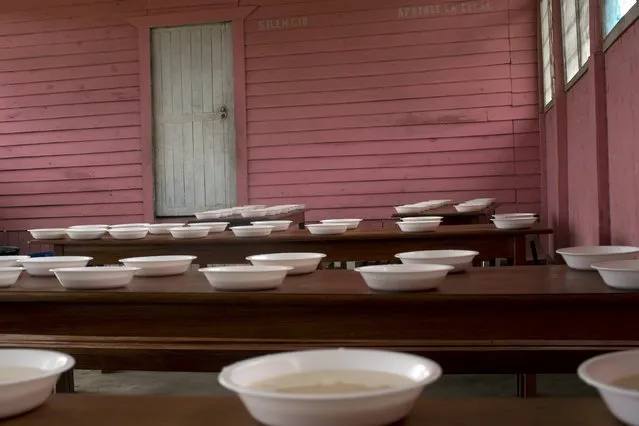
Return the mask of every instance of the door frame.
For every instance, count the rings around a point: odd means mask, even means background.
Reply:
[[[153,131],[151,57],[151,28],[170,27],[225,22],[231,22],[233,50],[234,99],[236,162],[236,196],[238,205],[248,204],[248,168],[247,145],[247,115],[244,25],[246,17],[255,10],[258,6],[247,6],[234,8],[206,9],[190,12],[154,15],[131,18],[127,21],[138,29],[138,46],[141,124],[140,131],[142,158],[142,184],[144,220],[151,222],[155,219],[155,199],[153,153]]]

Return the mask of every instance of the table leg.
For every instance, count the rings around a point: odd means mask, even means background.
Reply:
[[[522,373],[516,375],[517,385],[517,396],[521,398],[532,398],[537,396],[536,387],[536,374],[520,374]]]
[[[74,370],[72,369],[62,374],[59,379],[56,385],[56,392],[61,393],[73,393],[75,389],[74,388]]]
[[[515,266],[519,266],[526,265],[527,261],[526,256],[526,235],[518,235],[513,238],[514,264]]]

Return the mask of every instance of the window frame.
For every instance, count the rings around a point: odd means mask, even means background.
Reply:
[[[639,1],[636,1],[635,3],[611,30],[607,35],[604,35],[603,46],[603,50],[604,52],[613,45],[616,40],[630,27],[634,24],[637,19],[639,19]],[[603,18],[604,8],[602,8],[602,22]]]
[[[580,0],[562,0],[561,20],[562,24],[562,50],[564,61],[565,86],[567,91],[573,85],[584,75],[588,68],[588,61],[590,57],[590,45],[589,22],[589,16],[586,17],[586,23],[587,33],[583,35],[582,20],[582,10],[580,6]],[[564,2],[572,2],[574,9],[574,22],[576,35],[575,39],[576,43],[577,62],[578,66],[577,72],[570,77],[568,71],[568,64],[566,55],[567,47],[565,33],[564,8],[563,6]],[[584,39],[588,40],[587,49],[582,49],[584,46]],[[588,16],[590,11],[587,6]],[[584,3],[588,5],[588,0]]]
[[[542,98],[544,110],[546,111],[552,107],[555,95],[555,77],[554,66],[553,43],[552,7],[552,0],[539,0],[539,22],[540,24],[539,31],[541,55],[542,89]],[[544,41],[545,37],[544,30],[544,18],[545,18],[548,31],[548,42],[547,46],[548,60],[548,64],[544,63],[545,50],[544,49]],[[549,75],[550,97],[546,100],[546,90],[547,88],[545,70],[547,64],[549,68]],[[546,12],[544,17],[543,10],[545,4]]]

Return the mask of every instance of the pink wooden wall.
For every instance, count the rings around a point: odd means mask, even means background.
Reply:
[[[440,3],[410,0],[246,0],[239,3],[259,5],[246,22],[245,41],[248,120],[248,196],[251,203],[306,203],[311,209],[310,218],[345,216],[380,218],[390,216],[392,205],[431,198],[495,196],[507,203],[504,210],[540,210],[540,170],[537,93],[536,4],[533,0],[504,0]],[[3,0],[0,6],[0,226],[12,231],[80,223],[140,221],[144,216],[143,198],[153,188],[144,188],[140,134],[139,56],[136,28],[127,23],[129,17],[239,5],[235,0]],[[286,18],[296,18],[294,27],[281,28]]]
[[[638,245],[639,241],[639,75],[639,21],[635,21],[634,25],[623,34],[606,53],[606,61],[609,152],[611,237],[613,243]]]
[[[596,190],[597,186],[596,164],[595,131],[594,125],[595,121],[593,99],[593,84],[591,80],[592,73],[587,72],[568,90],[567,99],[567,118],[568,178],[568,200],[570,244],[577,245],[590,245],[599,243],[598,226],[598,213],[599,203]]]

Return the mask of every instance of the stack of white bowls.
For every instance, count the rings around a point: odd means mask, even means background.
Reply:
[[[443,216],[425,216],[423,217],[412,217],[402,218],[397,224],[400,228],[402,232],[426,232],[435,231],[441,224],[443,220]]]
[[[537,213],[507,213],[505,214],[495,214],[491,220],[494,224],[496,228],[501,229],[524,229],[531,228],[538,220]]]
[[[628,290],[633,289],[639,289],[639,252],[639,248],[632,246],[577,246],[557,250],[569,267],[576,270],[587,271],[598,271],[601,277],[606,284],[612,288]]]

